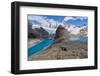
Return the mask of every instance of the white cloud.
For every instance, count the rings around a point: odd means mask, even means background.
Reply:
[[[49,26],[49,24],[44,17],[40,16],[28,16],[29,21],[30,20],[34,20],[38,22],[42,25],[47,26]]]
[[[57,22],[53,19],[47,19],[47,20],[52,26],[56,26]]]
[[[41,16],[30,16],[32,15],[28,16],[28,19],[31,20],[39,22],[41,26],[54,28],[58,26],[57,23],[58,25],[57,21],[56,21],[53,19],[49,19],[45,17]],[[34,28],[34,25],[33,26]]]
[[[77,17],[79,16],[75,17],[72,17],[68,16],[70,17],[66,17],[65,16],[64,21],[72,20],[76,20],[78,19],[83,20],[88,18],[86,17]]]
[[[65,16],[64,21],[72,20],[76,20],[76,18],[72,17],[66,17]]]
[[[76,18],[82,20],[87,19],[87,17],[78,17]]]

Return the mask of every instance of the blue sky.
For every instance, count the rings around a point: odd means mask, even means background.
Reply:
[[[72,16],[38,16],[30,15],[29,14],[28,19],[32,20],[32,24],[36,24],[41,23],[39,24],[45,23],[43,24],[48,24],[48,22],[52,22],[50,23],[55,24],[57,22],[63,22],[65,24],[77,26],[83,26],[84,24],[87,25],[88,23],[88,18],[86,17]]]
[[[64,20],[64,16],[44,16],[45,18],[50,19],[54,19],[55,21],[62,22]]]
[[[70,19],[65,22],[66,23],[70,25],[70,24],[73,25],[79,26],[83,26],[88,24],[88,20],[85,16],[85,18],[83,17],[82,16],[80,20],[80,17],[75,17],[74,19]],[[82,18],[83,18],[83,19],[82,20]]]

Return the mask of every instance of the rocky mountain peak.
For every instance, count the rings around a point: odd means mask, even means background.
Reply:
[[[59,25],[56,31],[55,35],[55,39],[57,42],[62,41],[68,40],[70,35],[67,29],[64,29],[66,28],[61,25]]]

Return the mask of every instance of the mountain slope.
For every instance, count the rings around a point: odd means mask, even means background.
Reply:
[[[36,28],[32,29],[31,32],[29,32],[29,37],[38,38],[48,38],[49,34],[44,28],[40,27],[41,28]],[[29,31],[31,31],[29,30],[27,30]]]

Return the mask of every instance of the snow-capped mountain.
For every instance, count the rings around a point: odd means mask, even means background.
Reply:
[[[74,17],[70,17],[66,16],[67,17],[60,16],[62,17],[58,16],[37,16],[32,15],[28,16],[28,22],[32,25],[32,29],[38,28],[42,27],[44,29],[50,34],[55,34],[56,31],[59,25],[60,25],[67,29],[70,33],[71,34],[77,35],[78,34],[87,34],[87,30],[81,30],[86,28],[85,27],[87,28],[87,22],[88,18],[86,17],[77,17],[79,16]]]
[[[86,26],[81,29],[79,34],[81,35],[85,35],[88,36],[88,26]]]
[[[36,28],[40,28],[41,27],[45,29],[49,34],[55,34],[56,30],[59,25],[62,25],[64,27],[66,26],[62,23],[55,22],[57,23],[53,24],[52,23],[46,24],[36,24],[32,25],[32,29]]]
[[[71,34],[77,35],[78,34],[83,34],[87,35],[87,26],[86,25],[79,27],[78,27],[74,25],[65,25],[61,23],[53,25],[51,25],[45,26],[47,25],[38,25],[40,24],[36,25],[32,25],[32,29],[36,28],[40,28],[41,27],[45,29],[49,34],[54,34],[56,31],[58,26],[61,25],[67,29],[70,33]]]
[[[83,30],[88,28],[87,27],[86,25],[84,26],[78,27],[73,25],[69,25],[71,26],[67,27],[68,31],[72,34],[78,35],[76,34],[82,34],[82,29],[84,32],[85,33],[87,34],[87,30]]]
[[[54,34],[57,28],[58,27],[53,27],[45,26],[37,25],[33,25],[32,29],[38,28],[42,27],[43,28],[50,34]]]

